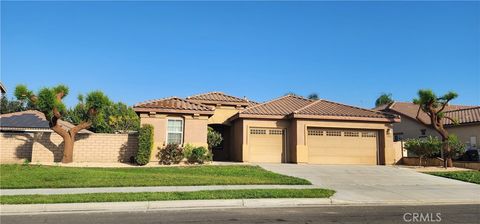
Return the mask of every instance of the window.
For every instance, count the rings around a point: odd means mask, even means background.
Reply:
[[[266,135],[266,129],[251,129],[250,132],[250,134],[262,135]]]
[[[476,149],[477,147],[477,137],[475,136],[471,136],[470,139],[470,148],[472,149]]]
[[[395,143],[397,141],[402,141],[403,139],[403,133],[394,133],[394,139]]]
[[[327,130],[326,132],[326,136],[341,136],[341,131],[331,130]]]
[[[308,130],[308,135],[311,136],[323,136],[323,130],[319,130],[311,129],[313,130]]]
[[[371,138],[376,137],[376,132],[362,132],[362,136],[360,137],[373,137]]]
[[[270,131],[269,129],[269,134],[272,135],[282,135],[283,134],[283,130],[275,129],[271,129]]]
[[[168,119],[167,136],[167,144],[174,143],[181,145],[183,142],[183,120],[181,119]]]
[[[345,131],[344,133],[344,137],[359,137],[359,132],[353,131]]]

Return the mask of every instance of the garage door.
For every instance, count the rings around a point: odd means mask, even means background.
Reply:
[[[249,134],[249,146],[250,162],[265,162],[280,163],[283,161],[285,148],[285,132],[283,129],[265,128],[251,128]]]
[[[307,142],[309,158],[309,163],[316,164],[369,164],[373,165],[377,164],[377,132],[375,131],[344,129],[332,129],[308,128]]]

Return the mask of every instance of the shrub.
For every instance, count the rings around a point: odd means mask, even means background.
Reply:
[[[405,148],[410,152],[418,156],[419,156],[419,165],[421,165],[422,158],[426,157],[430,157],[436,154],[440,151],[442,144],[442,142],[436,137],[428,136],[427,138],[421,139],[407,139],[405,143]]]
[[[212,148],[217,146],[220,145],[223,140],[223,139],[220,133],[214,130],[213,128],[209,127],[208,126],[207,141],[207,142],[209,150],[212,150]]]
[[[22,164],[25,166],[28,166],[29,165],[31,161],[28,159],[24,159]]]
[[[465,151],[466,145],[462,142],[461,142],[457,136],[452,134],[453,135],[449,135],[448,142],[451,152],[451,158],[458,159]]]
[[[170,143],[164,148],[160,150],[159,149],[159,153],[158,157],[160,161],[160,163],[167,165],[174,164],[178,164],[184,157],[183,150],[178,144]]]
[[[196,163],[203,164],[204,162],[211,161],[212,159],[212,155],[209,150],[202,146],[203,147],[198,147],[193,149],[191,153],[190,157],[187,158],[189,163]]]
[[[188,158],[187,159],[191,157],[193,149],[195,148],[194,146],[190,144],[186,144],[183,149],[183,152],[184,158]]]
[[[139,165],[146,165],[150,160],[151,153],[153,146],[153,126],[148,124],[144,124],[139,130],[138,145],[138,149],[137,153],[135,157],[135,162]]]

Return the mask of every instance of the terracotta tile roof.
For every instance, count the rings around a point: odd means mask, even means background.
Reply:
[[[480,122],[480,105],[479,107],[467,108],[463,109],[453,110],[446,112],[445,115],[452,118],[453,119],[459,124],[463,124],[474,123]],[[447,125],[452,125],[454,124],[451,120],[445,119],[444,120],[444,124]]]
[[[306,115],[314,117],[316,116],[321,117],[355,117],[370,118],[393,119],[397,117],[394,115],[388,114],[376,111],[366,109],[352,106],[342,104],[325,100],[318,100],[298,110],[293,112],[296,115]]]
[[[290,114],[294,111],[299,109],[311,103],[312,101],[299,96],[293,95],[287,95],[282,97],[248,108],[239,114],[262,115],[272,115],[285,116]]]
[[[310,100],[299,96],[291,95],[287,95],[262,104],[257,105],[240,112],[237,117],[244,118],[269,118],[273,119],[290,118],[318,119],[323,120],[348,120],[369,121],[398,122],[399,120],[398,116],[370,110],[346,105],[324,100]]]
[[[136,104],[133,108],[137,112],[159,112],[172,113],[195,114],[205,114],[212,115],[214,110],[212,107],[198,103],[185,100],[178,97],[170,97],[168,98],[152,100]]]
[[[208,93],[200,94],[192,96],[185,98],[189,101],[200,103],[211,104],[218,104],[237,105],[250,106],[258,104],[258,103],[249,100],[228,95],[222,92],[210,92]]]
[[[419,106],[415,104],[408,102],[395,102],[390,104],[386,107],[382,109],[383,108],[379,108],[379,110],[387,112],[391,112],[399,114],[410,118],[416,120],[416,118]],[[451,111],[460,110],[478,107],[478,106],[455,105],[447,105],[444,112],[448,113]],[[420,111],[420,113],[419,118],[424,122],[427,124],[431,124],[429,116],[422,111]],[[466,112],[464,113],[456,113],[460,116],[463,114],[466,114]],[[460,117],[458,117],[456,117],[460,120],[459,121],[464,119]],[[450,122],[446,121],[445,124],[450,124]]]
[[[39,111],[35,110],[30,110],[26,111],[4,114],[0,115],[0,130],[24,131],[28,130],[47,131],[51,131],[51,130],[44,114]],[[60,120],[59,122],[62,127],[66,130],[76,126],[66,121]],[[94,133],[85,129],[80,131],[80,133]]]

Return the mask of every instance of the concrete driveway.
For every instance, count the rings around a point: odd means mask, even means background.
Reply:
[[[417,172],[407,168],[384,166],[334,165],[311,165],[289,164],[257,164],[266,169],[274,172],[306,179],[310,181],[315,185],[325,188],[336,190],[337,192],[332,199],[338,202],[344,201],[347,203],[469,203],[480,204],[480,185],[473,184],[430,175]]]

